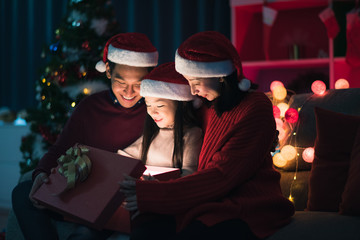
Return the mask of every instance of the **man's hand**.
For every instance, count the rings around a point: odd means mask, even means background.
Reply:
[[[49,182],[49,178],[48,178],[47,174],[42,172],[37,175],[33,183],[32,188],[29,194],[29,198],[30,200],[36,208],[43,209],[45,209],[46,208],[38,204],[38,202],[34,199],[32,197],[34,193],[38,190],[43,183],[47,183]]]

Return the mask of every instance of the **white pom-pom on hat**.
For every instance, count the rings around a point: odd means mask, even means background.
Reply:
[[[249,90],[251,86],[251,81],[245,78],[243,78],[238,84],[238,86],[240,90],[245,92]]]
[[[105,72],[106,70],[106,66],[105,64],[102,60],[97,62],[95,67],[97,71],[101,72]]]

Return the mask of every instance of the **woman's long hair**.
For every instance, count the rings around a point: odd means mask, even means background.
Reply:
[[[200,126],[199,122],[195,115],[195,111],[192,102],[175,101],[176,103],[175,119],[174,126],[174,146],[173,153],[172,157],[173,167],[182,169],[183,159],[183,148],[184,143],[183,139],[184,135],[184,129],[189,128],[196,126]],[[143,137],[141,155],[141,159],[144,164],[146,164],[148,151],[151,143],[156,136],[159,132],[159,128],[149,114],[146,115],[144,126]]]
[[[245,92],[240,90],[238,86],[238,80],[237,73],[235,70],[233,73],[220,79],[224,80],[220,82],[219,97],[214,100],[210,102],[206,100],[208,106],[209,106],[213,105],[216,113],[218,117],[222,117],[221,116],[224,112],[229,111],[239,104],[242,99],[248,94],[248,91]],[[255,90],[258,86],[254,84],[251,84],[251,89]]]

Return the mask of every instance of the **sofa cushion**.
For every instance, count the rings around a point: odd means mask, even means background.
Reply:
[[[286,226],[282,228],[274,234],[265,240],[301,240],[308,239],[345,240],[358,240],[360,235],[360,217],[348,216],[341,215],[337,213],[323,212],[311,212],[297,211],[293,217],[291,222]]]
[[[315,108],[317,135],[315,143],[315,156],[312,167],[309,182],[309,192],[307,210],[324,211],[339,211],[339,206],[344,189],[348,174],[350,162],[350,158],[356,135],[356,131],[360,124],[360,116],[352,116],[334,112],[319,108]]]
[[[313,147],[316,136],[316,121],[314,111],[314,107],[319,107],[336,112],[352,115],[356,115],[360,116],[360,88],[351,88],[349,89],[335,89],[327,90],[324,95],[316,95],[311,93],[294,95],[290,98],[289,103],[290,108],[298,109],[300,108],[298,121],[293,127],[292,131],[296,132],[296,136],[290,133],[288,138],[284,140],[283,146],[289,144],[297,147],[299,155],[296,159],[296,161],[290,161],[283,167],[280,168],[286,171],[307,170],[311,170],[311,164],[304,161],[301,156],[302,154],[302,150],[308,147]]]
[[[348,177],[342,197],[342,201],[340,205],[340,214],[356,215],[360,215],[360,193],[359,189],[360,183],[360,127],[358,127],[356,139],[353,147],[351,155],[350,166],[348,174]]]

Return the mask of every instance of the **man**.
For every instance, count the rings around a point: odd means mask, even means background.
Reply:
[[[76,143],[80,143],[112,152],[125,148],[137,139],[141,135],[146,112],[146,108],[143,100],[139,93],[141,80],[158,62],[158,52],[145,35],[140,33],[123,33],[114,36],[107,42],[104,49],[103,60],[96,65],[97,71],[106,72],[107,78],[111,79],[111,89],[91,95],[81,101],[66,124],[61,134],[55,143],[43,157],[34,171],[32,177],[33,181],[24,181],[14,188],[12,195],[13,209],[21,229],[26,239],[57,239],[57,233],[55,228],[51,223],[51,218],[58,218],[58,215],[38,205],[32,197],[33,193],[44,183],[48,182],[48,176],[52,168],[57,167],[57,159]]]

